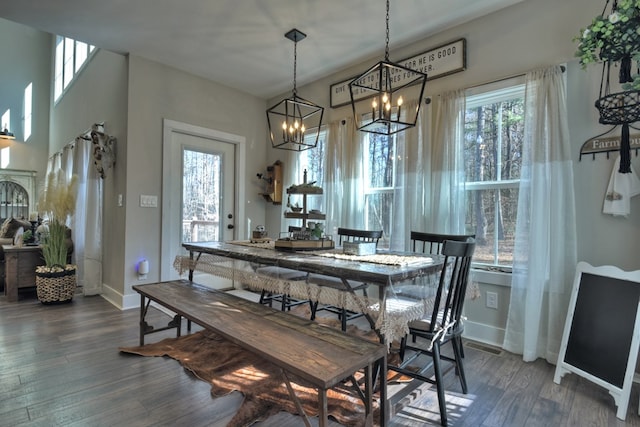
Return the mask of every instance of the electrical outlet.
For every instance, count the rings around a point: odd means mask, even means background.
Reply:
[[[495,292],[491,292],[487,291],[486,294],[486,306],[487,308],[498,309],[498,294]]]

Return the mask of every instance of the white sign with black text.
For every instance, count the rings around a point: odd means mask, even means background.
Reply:
[[[466,39],[459,39],[459,40],[443,45],[425,52],[400,61],[394,61],[407,68],[422,72],[427,74],[427,81],[465,70],[466,68]],[[356,77],[334,84],[330,86],[330,102],[332,108],[340,107],[351,102],[351,97],[349,89],[349,83]],[[364,93],[355,95],[356,100],[364,99],[371,94]]]

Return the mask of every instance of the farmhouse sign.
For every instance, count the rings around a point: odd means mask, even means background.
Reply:
[[[621,136],[612,136],[610,137],[597,137],[587,140],[582,146],[580,152],[580,160],[583,155],[602,153],[617,151],[620,149],[620,144]],[[630,148],[636,150],[640,149],[640,134],[634,134],[629,137]]]
[[[463,38],[400,61],[395,61],[399,64],[411,69],[422,72],[427,74],[427,81],[465,70],[466,68],[466,39]],[[330,99],[331,107],[334,108],[349,104],[351,100],[349,88],[349,84],[355,77],[330,85]],[[354,96],[356,100],[364,99],[371,95],[368,93],[355,93]]]

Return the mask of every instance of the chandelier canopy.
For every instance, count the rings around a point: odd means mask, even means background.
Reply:
[[[320,134],[324,109],[312,102],[298,96],[296,84],[297,48],[297,42],[304,39],[307,35],[296,29],[293,29],[286,33],[285,37],[294,42],[294,67],[292,96],[281,101],[267,110],[268,125],[272,147],[294,151],[301,151],[316,147]]]
[[[414,107],[407,108],[407,99],[422,99],[427,78],[427,74],[412,69],[389,61],[389,0],[386,1],[386,35],[385,58],[349,83],[349,87],[354,118],[359,130],[366,132],[389,135],[399,132],[416,125],[421,102],[417,102]],[[360,119],[357,113],[356,105],[357,99],[364,98],[372,99],[370,112],[366,112]]]

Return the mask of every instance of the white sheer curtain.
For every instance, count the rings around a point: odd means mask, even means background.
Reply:
[[[329,129],[324,169],[324,192],[326,217],[325,232],[336,236],[338,227],[355,228],[364,228],[364,188],[362,154],[362,133],[356,131],[353,118],[349,118],[330,123]]]
[[[464,91],[456,90],[434,97],[431,103],[422,107],[416,126],[398,134],[397,140],[396,155],[400,160],[397,164],[393,211],[393,226],[390,245],[391,250],[408,250],[410,231],[419,231],[458,234],[464,232],[465,209],[463,147],[464,131],[465,97]]]
[[[577,260],[573,175],[567,119],[565,87],[561,66],[529,72],[526,77],[525,108],[525,129],[521,178],[518,206],[510,307],[507,322],[504,349],[522,355],[524,361],[532,361],[541,357],[556,364]]]
[[[391,236],[390,249],[395,250],[409,249],[409,234],[411,230],[451,233],[464,233],[464,176],[463,155],[465,96],[463,91],[453,91],[438,96],[431,104],[423,106],[416,127],[397,134],[395,185],[392,210],[393,230],[383,230],[386,234]],[[326,215],[325,232],[336,236],[338,227],[365,228],[364,193],[366,182],[363,148],[369,135],[356,130],[353,118],[348,118],[330,123],[325,151],[323,204]],[[296,156],[289,156],[290,171],[285,171],[285,180],[296,181],[296,172],[299,168]],[[282,223],[284,231],[287,224]]]
[[[103,196],[102,181],[93,162],[93,142],[82,138],[78,138],[75,145],[72,170],[72,174],[77,175],[78,179],[78,191],[75,214],[72,218],[71,225],[74,235],[75,246],[74,250],[76,263],[78,265],[77,276],[78,286],[82,286],[84,295],[100,294],[102,281],[102,202]]]
[[[91,140],[79,136],[75,142],[64,147],[61,153],[56,153],[49,159],[47,167],[48,174],[61,168],[68,180],[75,174],[78,178],[78,191],[75,212],[68,225],[72,231],[72,239],[74,243],[73,259],[77,267],[77,284],[82,287],[84,295],[100,294],[102,281],[102,202],[103,196],[102,181],[94,164],[93,152],[95,147]],[[99,139],[106,136],[98,136]]]

